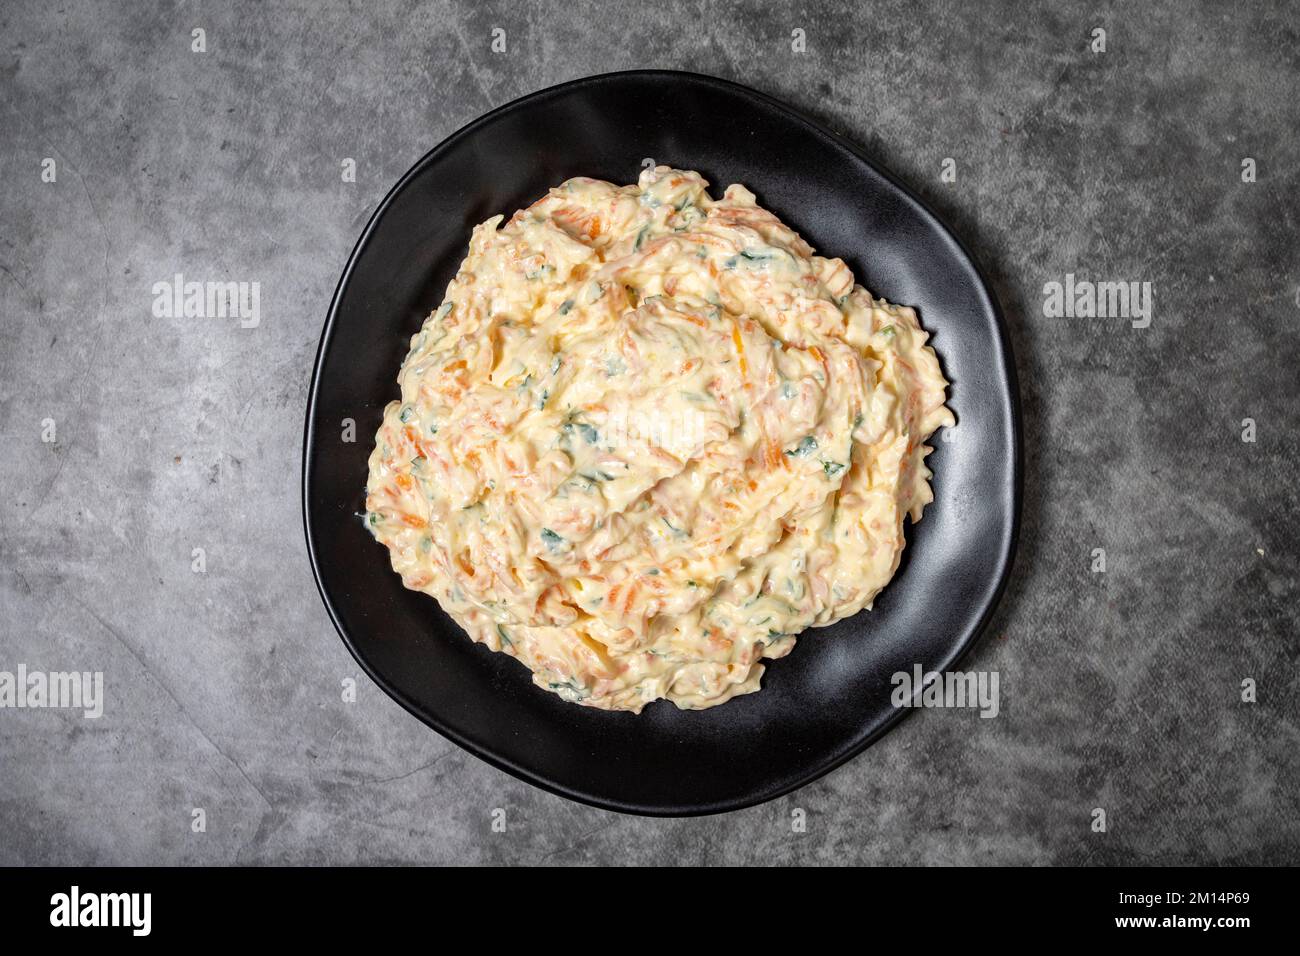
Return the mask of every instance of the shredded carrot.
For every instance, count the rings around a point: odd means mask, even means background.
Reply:
[[[740,331],[738,322],[733,319],[732,326],[732,338],[739,357],[739,366],[742,375],[747,375],[748,369],[743,341]]]
[[[683,462],[675,456],[656,446],[652,446],[649,450],[651,455],[656,459],[666,463],[675,468],[682,468]]]
[[[421,529],[427,526],[425,521],[421,518],[417,516],[409,514],[403,514],[401,517],[402,522],[412,529]]]
[[[409,475],[404,473],[400,473],[395,476],[395,482],[402,490],[409,490],[413,487],[413,482]]]

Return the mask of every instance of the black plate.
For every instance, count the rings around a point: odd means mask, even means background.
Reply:
[[[387,195],[367,225],[339,282],[322,336],[308,405],[304,453],[304,515],[309,553],[321,594],[340,635],[370,677],[417,717],[475,755],[529,782],[576,800],[625,812],[660,815],[704,814],[755,805],[806,784],[862,751],[903,713],[890,705],[891,674],[920,663],[928,670],[950,668],[975,641],[1004,584],[1013,554],[1019,507],[1019,422],[1013,363],[995,302],[961,245],[917,199],[843,140],[767,96],[719,79],[677,72],[637,71],[582,79],[522,98],[473,122],[424,156]],[[637,716],[582,708],[535,687],[522,664],[472,643],[429,597],[404,589],[384,549],[362,527],[367,460],[385,403],[397,397],[396,375],[411,337],[440,298],[465,254],[471,227],[498,212],[507,216],[573,175],[633,183],[645,158],[702,172],[715,194],[739,181],[825,255],[842,257],[873,294],[917,307],[952,385],[949,401],[961,424],[931,455],[936,501],[909,534],[903,565],[872,611],[803,635],[788,658],[769,663],[761,691],[707,711],[687,712],[661,700]],[[343,442],[344,419],[355,420],[356,441]]]

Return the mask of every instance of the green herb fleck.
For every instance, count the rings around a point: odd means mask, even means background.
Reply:
[[[812,452],[818,448],[818,444],[816,440],[811,434],[804,437],[794,449],[788,450],[785,453],[790,456],[803,458],[808,456]]]
[[[590,691],[584,687],[577,685],[570,681],[560,681],[556,682],[548,682],[547,687],[563,698],[570,700],[580,700],[590,696]]]
[[[672,531],[674,535],[680,538],[687,537],[687,533],[681,529],[676,527],[665,517],[661,517],[661,519],[666,526]]]

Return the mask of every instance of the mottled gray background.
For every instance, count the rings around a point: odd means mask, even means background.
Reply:
[[[1300,14],[1278,4],[1099,3],[1079,14],[1009,3],[682,4],[667,2],[500,4],[67,3],[27,0],[0,7],[0,422],[5,440],[0,460],[0,669],[103,670],[108,701],[100,721],[57,710],[0,710],[0,863],[700,862],[1083,863],[1296,862],[1300,857],[1296,520],[1300,254],[1297,250]],[[619,816],[560,800],[488,767],[425,728],[362,676],[330,625],[312,582],[301,535],[299,472],[305,393],[323,319],[341,267],[375,204],[420,154],[485,111],[536,89],[594,72],[647,66],[684,68],[736,79],[787,100],[849,136],[923,195],[963,238],[995,285],[1010,326],[1021,377],[1027,474],[1023,535],[1013,581],[970,666],[1001,672],[1002,716],[930,711],[911,718],[854,762],[785,799],[722,817],[666,821]],[[1065,275],[1154,283],[1155,320],[1143,331],[1117,319],[1045,319],[1042,286]],[[262,322],[153,318],[151,285],[179,271],[191,278],[260,281]],[[1091,810],[1107,809],[1109,833],[1090,832]],[[206,808],[207,833],[191,833],[191,807]],[[506,29],[508,53],[490,53],[492,28]],[[1258,681],[1258,703],[1240,702],[1244,677]],[[341,701],[340,680],[358,679],[358,701]],[[208,53],[190,52],[193,28],[205,28]],[[42,419],[57,421],[57,444],[41,443]],[[206,549],[208,573],[191,572],[193,548]],[[957,182],[940,182],[943,158],[957,160]],[[56,159],[57,182],[40,181],[42,158]],[[1107,52],[1088,49],[1096,26],[1107,30]],[[1106,548],[1107,573],[1089,571],[1096,547]],[[807,833],[790,832],[795,807],[807,811]],[[1258,181],[1242,182],[1242,158],[1256,159]],[[507,810],[507,833],[490,832],[496,807]],[[791,52],[793,29],[806,30],[807,53]],[[1257,442],[1241,441],[1243,418],[1257,421]],[[355,184],[340,177],[344,157],[357,161]]]

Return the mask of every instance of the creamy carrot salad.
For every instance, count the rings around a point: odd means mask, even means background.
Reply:
[[[370,460],[366,519],[406,586],[433,596],[473,639],[525,663],[539,686],[587,706],[636,711],[662,697],[683,708],[706,708],[758,689],[765,659],[789,654],[799,633],[867,609],[895,572],[904,546],[903,516],[918,521],[931,496],[926,441],[937,428],[955,423],[945,404],[947,382],[913,310],[872,298],[840,259],[822,257],[737,184],[715,202],[698,173],[659,166],[628,187],[582,177],[569,180],[505,222],[497,215],[474,229],[467,255],[442,302],[415,336],[399,375],[402,399],[387,406]]]

